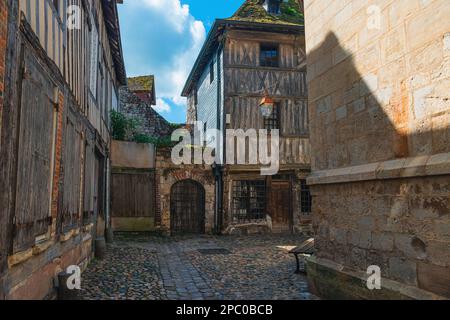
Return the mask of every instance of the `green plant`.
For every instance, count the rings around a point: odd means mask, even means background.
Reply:
[[[127,132],[135,130],[136,126],[137,126],[136,122],[132,119],[127,118],[125,115],[119,112],[113,110],[111,113],[111,119],[112,133],[113,139],[122,141],[126,140]]]

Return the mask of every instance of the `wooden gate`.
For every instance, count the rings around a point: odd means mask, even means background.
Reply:
[[[112,178],[112,186],[111,190],[112,196],[112,217],[125,218],[140,218],[142,217],[155,218],[155,181],[154,172],[135,172],[131,171],[127,172],[113,173]]]
[[[272,219],[272,231],[275,233],[291,232],[291,190],[289,181],[272,181],[269,202],[269,211],[271,215]]]
[[[171,229],[172,233],[186,233],[203,234],[205,231],[205,191],[202,185],[195,181],[191,180],[184,180],[186,181],[181,181],[172,186],[170,202],[171,214]]]

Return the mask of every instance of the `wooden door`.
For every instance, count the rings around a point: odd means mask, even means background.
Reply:
[[[272,181],[270,190],[269,199],[269,211],[271,215],[272,221],[272,231],[275,233],[291,232],[291,223],[292,219],[291,214],[291,190],[289,181]]]
[[[191,180],[186,180],[177,183],[172,187],[170,203],[171,211],[171,229],[172,233],[184,233],[203,234],[205,231],[205,192],[203,186],[196,182]]]

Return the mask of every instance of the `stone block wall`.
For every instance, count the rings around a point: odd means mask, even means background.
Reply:
[[[119,111],[138,121],[140,132],[149,136],[157,138],[163,138],[171,135],[174,129],[167,120],[166,120],[154,110],[150,104],[144,101],[135,93],[131,91],[126,87],[122,87],[119,91],[119,100],[120,102]]]
[[[384,181],[364,181],[351,183],[315,186],[314,195],[318,201],[314,209],[315,231],[317,235],[317,257],[330,260],[355,270],[365,270],[372,265],[380,266],[383,277],[395,280],[446,296],[450,296],[450,181],[445,175],[437,177],[388,180]]]
[[[214,228],[215,194],[215,183],[212,168],[206,165],[175,165],[171,159],[171,148],[162,148],[157,150],[156,157],[156,169],[155,173],[156,187],[156,225],[163,233],[171,234],[171,218],[170,203],[172,187],[177,182],[185,180],[193,180],[201,184],[205,191],[205,233],[212,233]]]
[[[350,0],[326,2],[318,0],[305,0],[306,35],[312,156],[312,174],[308,181],[312,186],[314,201],[313,215],[318,249],[318,260],[336,263],[335,274],[342,274],[343,270],[366,271],[369,265],[379,265],[384,278],[400,283],[394,291],[416,288],[407,294],[408,297],[424,297],[417,292],[431,292],[440,296],[450,297],[450,240],[448,236],[450,213],[449,185],[450,177],[450,30],[450,6],[447,0]],[[327,275],[315,273],[313,283],[326,283],[319,278]],[[367,289],[357,297],[376,297]],[[352,290],[343,290],[347,297],[352,295]]]

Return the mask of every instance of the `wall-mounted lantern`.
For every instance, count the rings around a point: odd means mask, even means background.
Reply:
[[[268,96],[268,95],[266,91],[264,98],[261,100],[260,105],[260,110],[263,117],[267,117],[266,118],[271,116],[274,108],[274,100]]]

